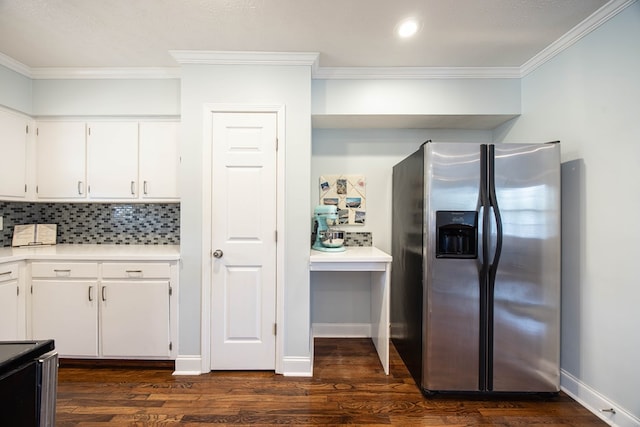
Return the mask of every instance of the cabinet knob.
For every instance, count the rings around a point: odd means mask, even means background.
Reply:
[[[222,258],[223,254],[223,251],[219,249],[215,250],[212,254],[214,258]]]

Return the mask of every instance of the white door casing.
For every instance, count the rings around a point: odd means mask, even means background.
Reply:
[[[236,369],[276,370],[276,276],[277,244],[276,240],[277,218],[277,114],[273,112],[212,112],[211,123],[211,265],[211,329],[210,366],[211,370]]]

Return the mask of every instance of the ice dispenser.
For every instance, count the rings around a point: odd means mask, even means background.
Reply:
[[[477,258],[477,248],[478,224],[476,211],[436,211],[436,231],[437,235],[436,258]]]

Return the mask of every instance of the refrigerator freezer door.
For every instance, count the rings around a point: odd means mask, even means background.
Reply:
[[[478,391],[479,369],[479,258],[437,258],[437,240],[436,225],[437,211],[477,211],[480,183],[480,150],[478,144],[456,143],[431,143],[425,145],[425,188],[424,201],[425,205],[424,264],[423,357],[422,388],[428,391]]]
[[[560,144],[549,143],[532,145],[518,144],[495,144],[495,189],[503,227],[502,249],[495,280],[493,336],[493,391],[534,392],[555,392],[559,390],[560,257]]]

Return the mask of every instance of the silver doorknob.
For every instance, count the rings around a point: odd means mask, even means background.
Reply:
[[[223,254],[223,251],[219,249],[215,250],[212,254],[214,258],[222,258]]]

